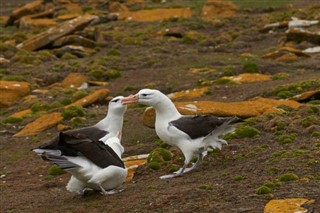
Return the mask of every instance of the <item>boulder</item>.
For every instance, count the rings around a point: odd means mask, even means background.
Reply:
[[[19,24],[19,28],[22,29],[39,28],[50,27],[54,26],[58,24],[55,20],[46,18],[41,18],[33,19],[29,17],[23,17],[22,19],[21,17]]]
[[[289,41],[293,41],[298,42],[307,41],[314,44],[320,44],[320,31],[314,32],[299,28],[290,28],[286,33],[287,40]]]
[[[290,212],[294,213],[303,212],[308,212],[308,210],[302,207],[302,205],[307,204],[311,204],[315,202],[316,201],[312,199],[298,198],[290,198],[288,199],[276,200],[272,200],[268,202],[265,206],[264,211],[264,213],[279,213]]]
[[[83,75],[84,74],[78,73],[69,73],[65,79],[61,82],[61,86],[64,88],[79,88],[84,83],[88,81],[88,77]]]
[[[87,57],[96,53],[96,50],[89,48],[77,45],[65,45],[67,46],[62,46],[64,47],[54,49],[53,52],[56,56],[61,58],[64,54],[71,54],[79,58],[82,58]]]
[[[25,82],[9,81],[0,81],[0,94],[1,92],[0,99],[0,107],[6,107],[11,105],[22,98],[23,97],[29,94],[31,91],[29,83]]]
[[[235,76],[227,76],[222,78],[224,79],[228,79],[238,83],[246,83],[250,82],[265,81],[271,80],[271,75],[255,73],[245,73]]]
[[[218,19],[235,16],[236,12],[238,8],[237,6],[230,2],[218,0],[207,0],[207,1],[203,8],[202,7],[201,15],[203,19],[210,20]]]
[[[270,113],[281,113],[284,111],[276,107],[284,105],[293,108],[297,108],[303,105],[293,100],[278,100],[258,97],[245,101],[225,103],[223,102],[205,101],[183,102],[174,102],[175,105],[180,113],[185,115],[208,114],[219,116],[237,116],[245,118],[258,116]],[[152,107],[148,107],[144,112],[142,116],[142,120],[145,125],[150,127],[154,127],[155,119],[155,112]]]
[[[11,14],[5,25],[5,26],[9,26],[14,24],[14,22],[24,16],[36,13],[41,11],[43,7],[43,1],[41,0],[38,0],[28,3],[21,7],[14,9]]]
[[[70,105],[65,106],[64,108],[67,108],[71,106],[78,105],[82,106],[84,107],[96,102],[96,101],[100,101],[104,99],[108,96],[109,92],[109,90],[105,88],[101,89],[100,89],[93,92],[87,96],[84,96],[86,97],[80,99],[75,102],[70,104]]]
[[[133,11],[123,12],[119,13],[119,19],[131,20],[136,21],[144,21],[142,22],[149,21],[159,21],[166,20],[172,18],[186,18],[191,16],[193,11],[189,8],[160,8],[158,9],[147,10]]]
[[[56,40],[64,36],[72,34],[77,31],[84,29],[87,26],[94,21],[98,21],[100,17],[93,15],[84,15],[79,17],[63,23],[57,26],[51,28],[41,33],[34,36],[18,45],[17,47],[23,49],[31,51],[37,50],[46,46],[53,43]]]
[[[49,128],[50,128],[63,120],[63,118],[60,112],[54,112],[52,113],[43,115],[34,121],[30,123],[29,123],[20,131],[13,136],[15,137],[22,137],[35,135]]]
[[[97,45],[95,41],[91,40],[81,36],[77,35],[69,35],[62,37],[54,41],[55,42],[51,45],[54,47],[59,47],[67,45],[75,45],[91,48],[95,48]]]
[[[290,98],[288,99],[291,100],[292,100],[300,102],[307,102],[313,100],[320,100],[320,90],[316,90],[312,91],[308,91],[303,93]]]

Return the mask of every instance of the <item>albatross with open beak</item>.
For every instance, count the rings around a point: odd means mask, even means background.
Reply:
[[[181,115],[171,100],[164,94],[158,90],[150,89],[142,89],[137,94],[126,97],[121,100],[123,104],[137,103],[151,106],[155,109],[156,113],[155,129],[159,138],[170,145],[178,147],[182,152],[185,158],[183,167],[174,173],[162,176],[159,178],[164,179],[179,176],[195,169],[206,155],[208,150],[208,149],[215,148],[221,149],[223,144],[227,144],[227,142],[218,137],[226,133],[234,130],[234,124],[241,121],[241,119],[237,117],[218,117],[210,115]],[[195,154],[198,158],[197,161],[191,167],[187,167]]]

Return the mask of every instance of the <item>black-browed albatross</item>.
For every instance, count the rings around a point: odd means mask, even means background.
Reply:
[[[205,156],[206,156],[208,149],[213,148],[221,149],[223,144],[227,144],[227,142],[218,137],[234,129],[234,124],[242,120],[237,117],[218,117],[210,115],[181,115],[176,108],[172,101],[164,94],[157,90],[151,89],[142,89],[137,94],[126,97],[122,99],[122,104],[138,103],[151,106],[155,109],[156,113],[155,130],[160,139],[172,146],[177,146],[182,152],[185,158],[184,165],[179,170],[172,174],[162,176],[159,178],[164,179],[179,176],[196,168]],[[190,168],[186,168],[194,155],[197,155],[198,159]]]
[[[44,152],[40,154],[43,160],[48,161],[51,163],[55,164],[61,168],[72,174],[72,176],[66,187],[68,191],[83,194],[87,188],[88,189],[100,190],[103,195],[112,194],[121,190],[116,189],[124,182],[127,175],[127,171],[121,158],[124,149],[120,142],[120,133],[115,137],[108,138],[105,143],[93,140],[80,133],[73,134],[60,132],[58,145],[61,154],[55,154]]]
[[[105,153],[96,153],[89,151],[92,149],[100,150],[103,146],[99,146],[103,143],[110,146],[110,140],[112,137],[111,143],[114,147],[114,138],[117,134],[121,134],[122,129],[123,125],[123,119],[127,106],[122,104],[121,101],[123,97],[119,96],[114,98],[109,102],[107,116],[96,124],[92,126],[76,129],[66,131],[55,137],[37,148],[33,149],[33,151],[40,155],[43,159],[47,160],[55,158],[58,159],[64,155],[71,157],[74,157],[78,155],[83,155],[84,157],[89,159],[90,163],[86,163],[88,167],[95,167],[92,163],[100,167],[105,167],[106,163],[99,164],[100,160],[107,154]],[[81,194],[84,188],[82,190],[69,190],[69,189],[78,187],[70,187],[74,185],[79,185],[79,189],[82,181],[77,179],[75,176],[72,176],[66,188],[70,191],[77,192]],[[71,150],[69,143],[74,143],[82,146],[73,146]],[[108,159],[104,159],[102,160],[108,161]],[[103,150],[108,149],[104,147]],[[93,170],[91,171],[97,171],[97,169]],[[82,149],[80,151],[76,149]],[[68,146],[68,149],[65,147]],[[97,149],[97,147],[101,147]]]

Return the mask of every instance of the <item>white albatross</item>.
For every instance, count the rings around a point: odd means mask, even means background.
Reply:
[[[80,133],[73,134],[60,132],[59,137],[58,148],[61,154],[46,152],[39,152],[42,159],[56,165],[72,174],[72,176],[66,187],[68,191],[77,193],[78,194],[83,194],[86,190],[91,189],[99,191],[104,195],[117,193],[122,190],[116,189],[124,182],[127,175],[127,171],[121,158],[124,149],[120,142],[120,133],[115,137],[107,139],[106,143],[89,139],[87,136]]]
[[[97,143],[101,141],[108,146],[110,142],[111,143],[108,139],[116,137],[118,133],[121,135],[123,124],[123,119],[127,106],[121,103],[123,96],[119,96],[114,98],[109,102],[107,115],[100,121],[96,124],[92,126],[76,129],[68,130],[46,142],[38,147],[32,150],[41,156],[44,154],[52,156],[61,156],[64,154],[61,150],[61,136],[66,135],[70,138],[71,137],[77,138],[82,140],[86,140],[86,142]],[[82,182],[75,177],[76,176],[72,176],[69,182],[67,188],[73,188],[68,187],[73,185],[73,183]]]
[[[234,130],[234,124],[242,120],[237,117],[218,117],[210,115],[181,115],[176,108],[172,101],[164,94],[157,90],[151,89],[142,89],[137,94],[126,97],[121,100],[123,104],[137,103],[151,106],[155,109],[156,113],[155,129],[159,138],[170,145],[178,147],[182,152],[185,159],[183,167],[172,174],[165,175],[160,177],[162,179],[176,177],[195,169],[206,155],[207,153],[208,149],[215,148],[221,149],[223,144],[227,144],[227,142],[218,137],[226,133]],[[197,161],[191,167],[187,168],[194,155],[198,157]]]

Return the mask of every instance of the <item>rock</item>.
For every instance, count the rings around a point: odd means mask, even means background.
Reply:
[[[17,47],[23,49],[31,51],[36,50],[43,47],[53,43],[56,40],[64,36],[72,34],[77,31],[83,29],[91,23],[98,20],[99,18],[98,16],[92,15],[84,15],[79,17],[63,23],[57,26],[51,28],[46,31],[43,32],[34,36],[18,45]]]
[[[187,90],[179,92],[173,93],[166,95],[172,100],[174,100],[182,98],[186,99],[200,97],[204,95],[209,92],[209,88],[207,87],[201,87],[203,88],[199,88],[191,90]]]
[[[58,124],[57,127],[57,131],[59,132],[64,131],[70,129],[71,129],[71,127],[66,125],[60,124]]]
[[[308,212],[306,208],[300,207],[304,204],[311,204],[315,202],[316,201],[312,199],[298,198],[291,198],[293,199],[274,200],[269,201],[266,205],[264,209],[264,213],[282,213],[287,212],[289,213]]]
[[[293,41],[298,42],[307,41],[314,44],[320,44],[320,31],[314,32],[313,32],[299,28],[290,28],[286,33],[287,41]]]
[[[216,69],[207,67],[203,67],[201,68],[192,68],[189,70],[193,73],[199,73],[206,74],[216,72]]]
[[[313,25],[315,25],[319,23],[319,20],[302,20],[295,17],[291,17],[291,19],[293,20],[289,21],[288,26],[290,28],[296,28],[307,27]]]
[[[67,45],[76,45],[90,48],[94,48],[98,45],[94,41],[83,37],[78,35],[68,35],[63,37],[62,37],[54,41],[55,42],[51,45],[54,47],[59,47]]]
[[[9,81],[0,81],[0,93],[1,91],[0,100],[0,107],[9,106],[11,105],[22,98],[23,97],[29,94],[31,91],[29,83],[25,82]]]
[[[282,62],[290,63],[291,62],[296,61],[300,58],[294,54],[290,53],[286,54],[285,54],[275,59],[275,61]]]
[[[61,86],[64,88],[78,88],[84,83],[88,81],[88,77],[83,75],[84,74],[78,73],[69,73],[65,79],[61,82]]]
[[[317,90],[313,91],[308,91],[303,93],[290,98],[288,99],[291,100],[297,101],[300,102],[307,102],[313,100],[320,100],[320,90]]]
[[[280,113],[284,112],[276,107],[283,105],[290,107],[295,108],[302,106],[302,104],[292,100],[278,100],[258,97],[245,101],[225,103],[223,102],[205,101],[183,102],[174,102],[175,105],[180,113],[186,115],[205,114],[209,114],[217,116],[237,116],[245,118],[259,116],[264,114],[275,113]],[[154,127],[155,119],[155,112],[152,107],[148,107],[143,113],[142,120],[145,125],[150,127]]]
[[[20,131],[13,136],[15,137],[22,137],[35,135],[49,128],[50,128],[63,120],[63,118],[60,112],[54,112],[52,113],[43,115],[34,121],[30,123],[29,123]]]
[[[109,12],[113,13],[118,12],[128,12],[129,10],[127,6],[123,4],[122,4],[119,2],[111,2],[108,7]]]
[[[80,14],[65,14],[57,16],[57,18],[55,19],[63,21],[72,19],[76,18],[80,16]]]
[[[266,54],[262,57],[268,59],[277,59],[285,55],[293,55],[293,54],[298,57],[311,57],[308,54],[303,52],[303,51],[290,47],[282,47],[277,50]]]
[[[14,9],[11,14],[5,26],[9,26],[14,24],[14,22],[24,16],[28,15],[33,14],[42,10],[43,4],[42,6],[43,2],[42,0],[37,0],[30,3],[28,3],[21,7]]]
[[[163,34],[164,36],[171,37],[179,38],[183,38],[183,37],[185,34],[184,30],[183,30],[180,28],[166,28],[164,33]]]
[[[100,101],[104,99],[108,96],[109,92],[109,90],[104,88],[102,89],[100,89],[93,92],[87,96],[83,97],[85,98],[80,99],[75,102],[70,104],[70,105],[65,106],[64,108],[67,108],[71,106],[78,105],[82,106],[84,107],[96,102],[96,101]]]
[[[124,162],[125,166],[128,170],[128,174],[126,178],[126,181],[127,183],[132,181],[135,172],[138,167],[147,163],[147,159],[148,155],[138,155],[136,156],[130,156],[121,160],[125,161]]]
[[[186,18],[191,16],[193,11],[189,8],[161,8],[159,9],[133,11],[123,12],[119,13],[119,19],[131,20],[136,21],[158,21],[167,20],[171,18]]]
[[[9,64],[10,62],[11,61],[3,57],[0,57],[0,67],[3,66],[5,66]]]
[[[57,25],[58,23],[52,19],[47,19],[49,18],[43,19],[33,19],[29,17],[24,17],[20,19],[19,26],[20,29],[27,29],[36,28],[51,27]]]
[[[66,54],[71,54],[79,58],[82,58],[87,57],[96,53],[96,49],[95,51],[94,49],[81,46],[75,45],[65,45],[67,46],[62,46],[64,47],[54,49],[53,52],[56,56],[61,58],[61,57]]]
[[[83,12],[82,7],[80,5],[72,3],[67,3],[69,4],[65,4],[64,7],[70,12],[68,13],[78,14],[82,14]]]
[[[273,76],[269,75],[256,73],[243,73],[245,74],[236,75],[238,76],[233,76],[223,77],[223,79],[227,79],[231,80],[235,82],[242,83],[254,82],[259,81],[266,81],[271,80],[271,77]]]
[[[207,0],[207,1],[203,8],[202,7],[201,15],[203,19],[210,20],[218,19],[235,16],[236,12],[238,8],[237,6],[230,2],[223,1],[219,0]]]
[[[264,33],[266,33],[272,30],[279,28],[287,28],[288,26],[288,21],[284,21],[282,22],[278,22],[270,24],[265,25],[262,29],[259,30],[259,32]]]
[[[23,110],[10,115],[10,116],[7,117],[19,118],[23,118],[25,116],[33,113],[31,109],[25,109],[27,110]]]

